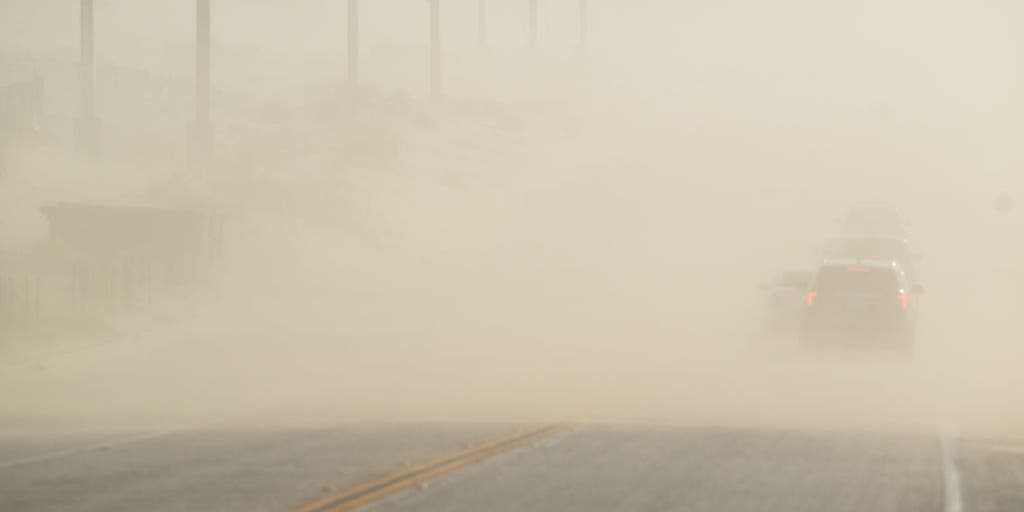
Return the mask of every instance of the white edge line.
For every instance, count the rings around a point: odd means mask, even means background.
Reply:
[[[944,512],[964,512],[961,484],[961,479],[959,467],[959,451],[958,447],[959,437],[956,432],[944,427],[940,432],[940,445],[943,475],[944,495]]]

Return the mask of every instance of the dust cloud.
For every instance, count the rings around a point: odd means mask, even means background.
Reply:
[[[22,329],[4,337],[0,415],[4,431],[175,428],[231,421],[256,427],[356,421],[514,421],[562,420],[814,428],[932,429],[943,421],[980,435],[1020,432],[1024,415],[1015,405],[1022,384],[1019,309],[1021,212],[993,209],[994,198],[1021,190],[1022,39],[1015,23],[1024,7],[1005,1],[591,1],[591,47],[578,46],[576,2],[542,2],[538,44],[529,45],[526,2],[493,2],[485,47],[477,44],[475,1],[443,1],[444,97],[429,97],[427,2],[364,1],[359,86],[345,83],[345,2],[213,0],[213,112],[215,156],[206,166],[188,165],[185,134],[193,115],[193,5],[188,2],[97,0],[96,112],[103,126],[99,157],[83,158],[74,149],[74,122],[78,115],[77,4],[54,0],[6,0],[0,8],[0,76],[7,82],[42,79],[45,104],[33,130],[4,146],[0,232],[6,273],[42,275],[42,335]],[[764,336],[765,298],[756,286],[787,266],[814,265],[841,212],[862,200],[892,203],[908,215],[925,288],[915,355],[843,348],[808,357],[789,338]],[[39,208],[54,203],[159,207],[212,213],[224,223],[218,256],[197,280],[147,290],[148,298],[110,309],[68,304],[70,275],[90,257],[54,240]]]

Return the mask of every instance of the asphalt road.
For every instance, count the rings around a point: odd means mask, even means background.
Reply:
[[[940,454],[935,440],[925,437],[884,436],[857,433],[835,434],[702,429],[615,429],[595,428],[562,438],[541,449],[520,453],[415,494],[380,504],[376,510],[526,510],[601,511],[626,510],[763,511],[942,511],[943,495]]]
[[[336,488],[350,486],[415,461],[436,456],[497,436],[511,427],[504,425],[467,425],[425,426],[364,425],[343,427],[276,430],[211,429],[158,433],[152,435],[88,436],[77,439],[36,437],[5,438],[0,441],[0,501],[0,511],[34,512],[41,511],[220,511],[287,510]]]
[[[947,510],[942,451],[936,435],[885,434],[862,431],[832,432],[666,427],[586,426],[433,479],[429,484],[395,494],[363,509],[375,511],[548,511],[688,510],[697,511],[940,511]],[[508,425],[434,425],[370,425],[312,429],[250,430],[212,429],[176,432],[117,444],[86,438],[54,445],[41,438],[0,440],[0,511],[287,511],[310,500],[420,461],[485,441],[513,428]],[[1008,442],[974,441],[957,443],[964,510],[972,512],[1024,510],[1024,450]]]

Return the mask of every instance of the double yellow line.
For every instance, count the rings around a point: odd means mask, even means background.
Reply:
[[[365,482],[343,491],[316,500],[296,508],[293,512],[337,512],[350,511],[394,493],[416,486],[426,481],[488,458],[514,449],[532,444],[548,436],[574,428],[573,424],[560,423],[542,425],[518,431],[483,444],[445,455]]]

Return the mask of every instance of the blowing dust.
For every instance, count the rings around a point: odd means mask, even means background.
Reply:
[[[1022,8],[993,2],[808,2],[592,2],[592,42],[587,52],[577,46],[574,6],[554,3],[545,11],[536,47],[525,40],[526,11],[497,5],[486,47],[477,46],[474,1],[445,2],[445,95],[437,100],[428,95],[427,4],[380,0],[365,5],[360,85],[345,84],[345,11],[341,2],[217,2],[213,14],[215,159],[200,171],[186,166],[184,135],[192,109],[191,9],[166,2],[98,2],[97,110],[104,123],[101,157],[86,160],[74,152],[72,124],[77,111],[76,11],[63,1],[7,1],[0,9],[0,76],[41,76],[47,85],[41,136],[8,144],[0,184],[4,265],[60,277],[82,256],[52,242],[38,209],[50,203],[128,204],[213,211],[225,222],[220,257],[199,284],[157,292],[147,306],[103,316],[103,333],[87,337],[80,322],[39,340],[4,338],[0,414],[6,430],[109,430],[233,423],[256,427],[346,422],[567,420],[789,428],[933,429],[938,421],[954,421],[966,432],[1020,432],[1024,415],[1011,407],[1022,385],[1019,307],[1021,212],[992,207],[996,196],[1021,190],[1020,36],[1006,14]],[[911,243],[921,252],[922,300],[917,348],[912,355],[846,348],[804,355],[792,337],[764,335],[765,298],[758,285],[786,267],[816,265],[842,211],[862,201],[893,203],[910,218]]]

